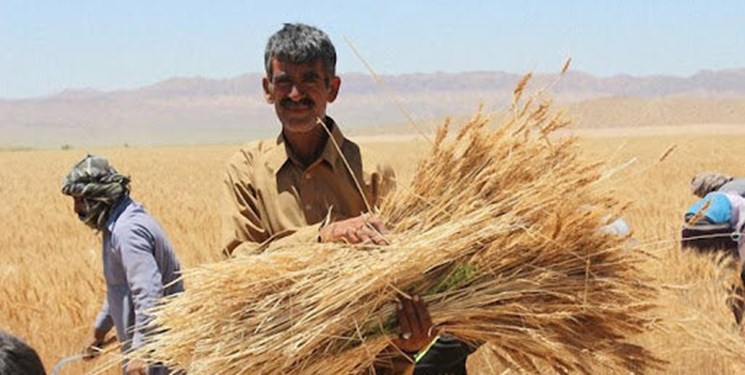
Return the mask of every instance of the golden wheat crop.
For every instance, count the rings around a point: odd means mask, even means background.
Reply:
[[[132,195],[149,209],[165,228],[185,267],[219,259],[219,212],[221,200],[221,183],[224,161],[239,147],[235,145],[209,146],[41,151],[0,151],[0,257],[0,328],[21,337],[38,350],[48,370],[59,359],[80,349],[104,295],[100,256],[100,238],[75,219],[70,198],[59,194],[59,184],[71,165],[87,152],[106,155],[119,170],[132,176]],[[585,157],[607,161],[609,170],[616,166],[624,167],[605,179],[604,186],[629,203],[624,216],[634,229],[635,237],[649,253],[644,268],[656,281],[661,291],[655,315],[662,318],[648,327],[640,342],[668,362],[661,373],[737,374],[745,371],[745,345],[725,303],[733,273],[725,263],[680,252],[677,242],[682,210],[694,200],[687,187],[693,173],[705,170],[719,170],[735,175],[745,175],[745,167],[737,163],[745,154],[738,146],[745,142],[745,136],[712,136],[673,136],[581,139]],[[392,141],[365,144],[394,166],[403,185],[412,177],[416,159],[427,150],[426,143],[419,141]],[[505,372],[489,355],[487,347],[468,361],[472,373],[491,374]],[[92,370],[106,358],[89,363],[72,364],[65,368],[64,374],[81,374]],[[678,148],[660,162],[661,157],[673,143]],[[118,360],[116,354],[108,354],[109,359]],[[117,368],[106,373],[118,374]]]

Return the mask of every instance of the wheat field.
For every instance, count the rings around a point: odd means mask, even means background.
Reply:
[[[185,268],[220,259],[219,243],[222,176],[225,162],[239,145],[181,147],[0,151],[0,227],[0,257],[0,329],[15,334],[37,349],[48,371],[60,358],[78,351],[89,334],[92,322],[105,294],[100,255],[100,237],[76,220],[71,200],[59,193],[60,182],[71,166],[88,152],[106,156],[118,170],[132,176],[132,196],[146,206],[166,230]],[[605,162],[609,171],[615,170],[603,184],[628,203],[624,216],[633,228],[635,238],[647,253],[644,269],[656,280],[659,293],[658,307],[653,313],[660,318],[638,340],[667,362],[659,373],[684,374],[736,374],[745,372],[745,345],[725,303],[734,273],[726,263],[679,251],[678,236],[682,212],[694,200],[688,186],[691,176],[700,171],[717,170],[736,175],[745,175],[745,167],[732,161],[745,157],[745,151],[738,148],[745,140],[744,135],[648,136],[640,137],[587,137],[580,140],[584,157]],[[401,184],[406,184],[413,174],[417,159],[427,151],[427,143],[420,140],[403,139],[361,142],[382,160],[393,165]],[[486,348],[469,358],[469,369],[476,374],[511,373],[491,358]],[[118,361],[118,356],[113,353],[91,362],[70,364],[64,368],[63,374],[81,374],[93,371],[103,363]],[[661,157],[673,144],[677,147],[660,162]],[[118,374],[119,370],[112,367],[106,374]]]

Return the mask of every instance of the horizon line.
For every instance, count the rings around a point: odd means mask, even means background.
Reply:
[[[125,91],[133,91],[157,85],[164,82],[176,80],[192,80],[199,79],[211,81],[224,81],[233,80],[245,76],[262,75],[266,73],[254,71],[255,72],[246,72],[228,77],[213,77],[205,75],[187,76],[172,76],[149,83],[108,89],[103,89],[92,87],[69,87],[45,94],[22,96],[0,96],[0,100],[6,101],[27,100],[44,99],[56,97],[66,93],[93,92],[107,94]],[[657,77],[677,78],[688,79],[700,74],[707,73],[745,72],[745,66],[716,69],[703,68],[696,70],[693,74],[683,75],[668,73],[643,74],[639,75],[627,73],[617,73],[610,75],[598,75],[580,70],[568,69],[567,74],[576,73],[588,75],[600,79],[608,79],[622,77],[642,78]],[[499,73],[518,76],[522,76],[529,73],[535,75],[558,75],[562,72],[532,71],[528,70],[521,73],[510,72],[502,70],[484,70],[452,71],[439,70],[427,72],[381,73],[375,74],[385,77],[394,77],[414,75],[433,75],[437,74],[452,75],[483,73]],[[340,76],[351,75],[371,76],[370,72],[360,71],[347,71],[336,74]]]

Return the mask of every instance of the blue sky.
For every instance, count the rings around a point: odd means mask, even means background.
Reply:
[[[134,88],[174,77],[232,78],[244,73],[262,71],[262,53],[267,38],[285,22],[304,22],[323,28],[335,42],[339,56],[338,72],[365,71],[363,66],[343,40],[348,37],[379,73],[450,72],[497,70],[514,73],[557,71],[568,56],[573,58],[572,68],[600,76],[665,74],[687,76],[704,69],[721,69],[745,67],[745,1],[734,1],[516,1],[434,0],[422,1],[194,1],[68,1],[0,0],[0,99],[47,95],[66,89],[93,88],[107,90]]]

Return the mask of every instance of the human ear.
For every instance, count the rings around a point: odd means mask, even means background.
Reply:
[[[341,81],[340,77],[336,76],[330,80],[329,87],[329,92],[327,98],[328,103],[332,103],[336,98],[340,89]]]
[[[269,104],[274,104],[274,100],[272,96],[272,89],[271,84],[268,78],[264,77],[262,80],[262,86],[264,91],[265,99]]]

